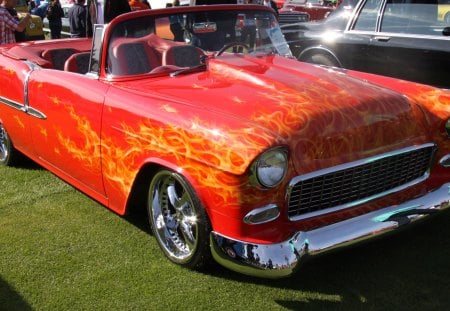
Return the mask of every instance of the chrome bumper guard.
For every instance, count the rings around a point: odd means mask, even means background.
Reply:
[[[232,270],[248,275],[267,278],[278,278],[291,276],[308,257],[313,256],[359,243],[403,227],[450,207],[450,183],[446,183],[439,188],[422,196],[395,206],[388,207],[363,215],[309,231],[301,231],[296,233],[289,239],[283,242],[274,244],[254,244],[233,239],[216,232],[211,232],[211,248],[214,259],[220,264]]]

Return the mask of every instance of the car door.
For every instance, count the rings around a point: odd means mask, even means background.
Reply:
[[[386,0],[379,26],[380,31],[373,35],[367,57],[374,60],[372,72],[389,76],[442,87],[450,88],[448,77],[450,70],[450,36],[443,35],[449,30],[443,22],[438,21],[437,14],[438,10],[437,1],[413,0]]]
[[[61,177],[76,185],[82,190],[98,198],[98,195],[104,195],[104,189],[102,180],[100,151],[101,147],[101,139],[100,135],[103,104],[107,86],[103,83],[86,75],[72,73],[66,71],[47,69],[33,71],[30,77],[28,87],[29,105],[44,114],[44,118],[34,120],[30,126],[33,143],[38,157],[45,163],[48,168]]]
[[[366,0],[362,6],[359,6],[356,10],[352,20],[348,25],[348,29],[344,33],[343,37],[337,41],[340,46],[335,49],[338,54],[338,58],[341,60],[343,67],[362,71],[373,71],[377,64],[369,56],[370,42],[377,29],[378,14],[382,6],[383,0]]]

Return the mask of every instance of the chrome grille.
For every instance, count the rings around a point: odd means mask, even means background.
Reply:
[[[306,22],[310,20],[310,17],[308,13],[300,12],[289,12],[285,13],[280,13],[279,15],[278,22],[280,25],[295,24],[301,22]]]
[[[296,177],[292,181],[288,193],[288,215],[291,220],[298,220],[357,205],[393,192],[398,191],[427,178],[435,149],[435,144],[426,144],[420,146],[408,148],[355,162],[349,163],[314,173]]]

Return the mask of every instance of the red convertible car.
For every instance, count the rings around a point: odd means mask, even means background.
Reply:
[[[168,8],[133,12],[119,16],[107,25],[96,25],[93,38],[50,40],[0,46],[0,164],[13,166],[25,155],[118,214],[123,215],[133,208],[146,209],[153,233],[164,254],[173,262],[190,269],[201,269],[215,260],[229,269],[254,276],[276,278],[292,275],[308,257],[367,240],[425,218],[450,207],[450,92],[443,90],[390,78],[303,63],[293,59],[271,9],[257,5],[213,5]],[[254,28],[245,29],[242,20],[252,19]],[[245,33],[250,32],[256,37],[252,41]]]

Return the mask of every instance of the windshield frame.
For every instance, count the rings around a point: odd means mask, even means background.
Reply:
[[[139,11],[123,14],[112,21],[105,29],[102,53],[102,69],[100,73],[100,77],[104,77],[110,80],[122,76],[136,75],[136,73],[130,74],[119,74],[112,69],[111,61],[114,54],[114,44],[120,39],[140,39],[151,34],[155,34],[164,39],[169,41],[175,39],[168,36],[169,24],[169,17],[177,15],[183,16],[186,21],[190,16],[201,15],[219,16],[221,14],[227,18],[230,16],[249,16],[252,14],[259,14],[263,17],[267,17],[268,25],[259,27],[269,34],[271,41],[259,47],[271,47],[264,52],[262,48],[258,48],[257,55],[278,54],[287,57],[292,57],[292,54],[278,24],[276,17],[271,9],[260,5],[207,5],[209,6],[186,7],[178,7]],[[197,23],[197,28],[196,35],[211,32],[212,37],[217,37],[221,26],[217,18],[215,24]],[[224,46],[209,48],[196,45],[194,41],[190,42],[184,40],[183,44],[187,43],[195,46],[201,50],[207,56],[202,59],[204,60],[213,55]],[[232,28],[236,29],[241,26],[241,21],[236,18]],[[164,26],[159,25],[161,21],[166,21]],[[238,50],[232,50],[234,54]],[[166,33],[159,33],[160,30]]]

